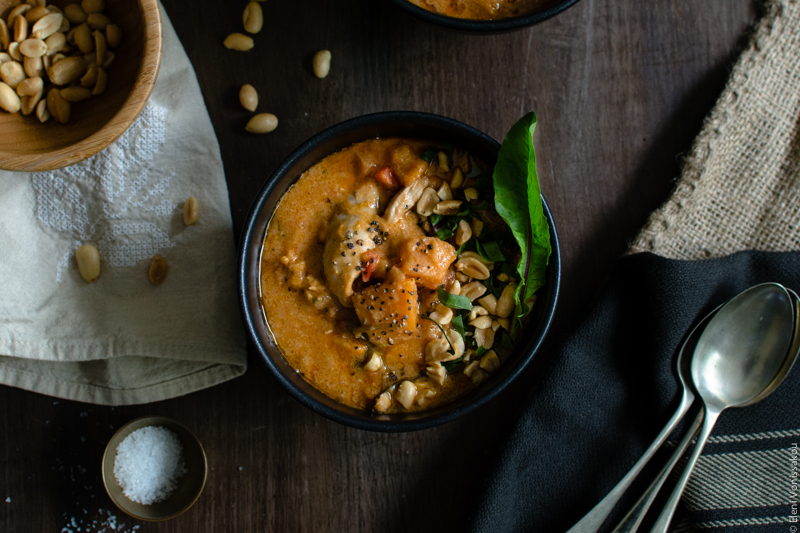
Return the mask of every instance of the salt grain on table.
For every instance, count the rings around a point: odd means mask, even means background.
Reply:
[[[176,434],[168,429],[161,427],[147,426],[132,432],[117,446],[114,468],[114,473],[126,497],[135,502],[147,505],[164,500],[174,491],[177,485],[177,480],[187,472],[182,453],[182,446]]]

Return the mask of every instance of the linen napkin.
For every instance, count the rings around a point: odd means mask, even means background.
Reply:
[[[70,400],[113,405],[144,403],[174,397],[218,384],[242,374],[246,368],[246,346],[236,298],[235,249],[227,189],[218,145],[191,65],[162,6],[163,38],[162,67],[149,103],[130,129],[108,148],[87,161],[54,172],[27,174],[0,172],[0,346],[0,383]],[[74,253],[84,242],[96,245],[102,258],[101,276],[89,285],[79,275]],[[164,256],[170,270],[160,287],[149,282],[148,271],[153,255]],[[198,198],[200,216],[197,225],[185,226],[182,216],[182,205],[190,195]]]
[[[532,531],[565,532],[600,501],[638,459],[677,407],[679,396],[675,362],[681,344],[690,329],[710,310],[751,285],[776,280],[797,291],[800,287],[800,9],[798,0],[768,1],[766,15],[755,30],[750,45],[735,65],[729,82],[694,145],[672,196],[650,219],[632,245],[631,254],[619,261],[604,294],[558,351],[555,364],[541,376],[543,386],[533,394],[501,450],[474,522],[475,532]],[[684,521],[676,520],[673,527],[682,531],[797,532],[798,522],[798,445],[800,438],[800,371],[796,367],[777,391],[757,405],[723,412],[683,495]],[[609,532],[655,474],[633,489],[604,527]]]

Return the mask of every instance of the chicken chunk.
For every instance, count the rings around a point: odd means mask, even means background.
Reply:
[[[323,268],[330,291],[337,296],[344,307],[353,307],[350,298],[353,293],[353,283],[361,273],[361,254],[375,248],[374,236],[371,227],[380,223],[377,214],[379,203],[379,193],[375,184],[369,183],[364,185],[340,205],[329,226],[323,256]]]
[[[417,285],[430,289],[435,289],[442,284],[450,266],[456,258],[456,250],[452,245],[435,237],[420,237],[407,240],[400,245],[398,255],[400,263],[400,270],[407,276],[415,280]]]

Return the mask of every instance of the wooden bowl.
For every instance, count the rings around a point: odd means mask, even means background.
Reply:
[[[116,0],[106,2],[105,14],[123,30],[123,41],[115,51],[116,59],[108,71],[108,85],[104,94],[73,105],[70,121],[66,124],[60,124],[53,119],[43,124],[33,114],[26,117],[20,113],[12,114],[0,110],[0,168],[15,171],[42,171],[58,169],[87,159],[107,147],[126,131],[142,110],[151,94],[158,74],[161,59],[162,37],[161,19],[157,0]],[[0,14],[5,20],[12,8],[22,2],[18,0],[0,0]],[[81,2],[74,0],[55,0],[47,3],[63,9],[68,4]]]
[[[182,424],[170,418],[158,416],[146,416],[132,421],[121,427],[108,443],[102,459],[102,479],[108,495],[119,509],[135,519],[146,521],[162,521],[174,518],[185,512],[195,504],[203,490],[207,481],[208,467],[206,455],[202,445],[194,433]],[[117,447],[130,433],[147,426],[159,426],[173,431],[181,442],[187,473],[178,480],[176,490],[164,500],[148,505],[143,505],[127,498],[114,473],[114,466]]]

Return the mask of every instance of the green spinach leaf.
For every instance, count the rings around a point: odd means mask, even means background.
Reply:
[[[446,291],[440,286],[437,291],[437,295],[440,302],[447,307],[453,309],[472,310],[472,305],[470,299],[464,296],[454,295]]]
[[[536,114],[531,112],[522,117],[510,130],[501,146],[493,174],[496,210],[509,226],[520,248],[522,257],[517,267],[521,280],[516,293],[517,311],[517,318],[524,316],[526,307],[525,302],[541,287],[545,284],[545,270],[551,252],[549,227],[544,214],[536,167],[536,161],[533,143],[533,134],[536,123]]]

